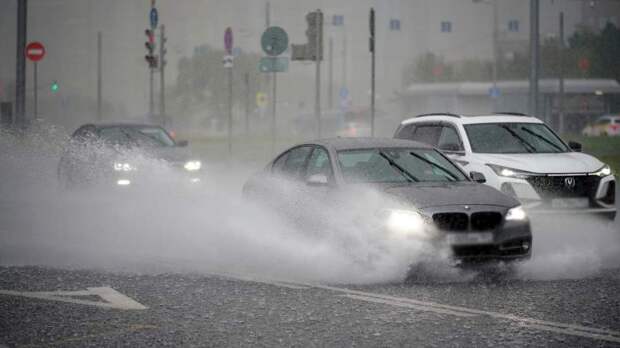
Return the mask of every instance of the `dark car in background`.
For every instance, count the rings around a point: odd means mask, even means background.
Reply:
[[[148,182],[155,167],[173,169],[175,174],[180,174],[181,180],[191,184],[200,182],[201,161],[192,156],[187,147],[188,141],[175,141],[166,130],[156,125],[116,123],[112,124],[87,124],[80,127],[73,133],[68,145],[65,149],[58,166],[58,177],[62,186],[66,188],[89,187],[97,185],[126,187]]]
[[[457,261],[521,260],[531,256],[532,236],[528,218],[517,200],[489,186],[480,184],[485,179],[481,173],[472,173],[471,178],[442,153],[424,144],[405,140],[370,138],[337,138],[300,144],[283,152],[246,183],[243,190],[244,196],[262,204],[270,205],[296,222],[329,228],[315,211],[340,212],[344,215],[356,216],[350,212],[359,209],[361,199],[365,210],[358,213],[367,215],[364,223],[370,222],[386,236],[397,236],[401,238],[419,238],[449,245]],[[373,189],[390,200],[370,199],[360,193],[367,189]]]

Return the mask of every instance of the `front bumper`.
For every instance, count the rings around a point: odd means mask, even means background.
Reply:
[[[594,214],[608,214],[616,212],[616,181],[613,175],[603,177],[581,174],[559,174],[555,175],[548,175],[532,176],[524,179],[514,178],[498,177],[498,189],[504,193],[516,197],[531,214],[542,214],[564,212]]]
[[[530,257],[532,248],[532,236],[530,223],[527,218],[520,221],[506,221],[505,216],[508,209],[503,207],[484,205],[474,205],[470,206],[455,205],[427,209],[424,213],[429,216],[438,232],[440,242],[449,247],[455,260],[463,262],[480,262],[504,260],[522,260]]]

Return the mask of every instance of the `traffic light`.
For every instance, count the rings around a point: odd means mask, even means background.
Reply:
[[[57,93],[59,90],[59,86],[58,82],[54,80],[50,86],[50,91],[53,93]]]
[[[308,41],[306,48],[306,56],[309,57],[309,60],[317,60],[317,44],[318,46],[318,52],[319,60],[323,60],[323,13],[319,10],[308,13],[306,16],[306,20],[308,25],[306,32],[306,34]]]
[[[157,68],[158,58],[154,55],[155,45],[156,47],[155,42],[154,31],[150,29],[146,29],[145,32],[146,37],[147,35],[147,40],[145,43],[145,47],[147,50],[147,54],[144,59],[148,62],[148,67],[152,69]]]

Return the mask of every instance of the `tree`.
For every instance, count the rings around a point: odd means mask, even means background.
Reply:
[[[180,58],[178,65],[178,74],[176,80],[176,85],[172,94],[172,99],[175,106],[181,114],[190,113],[194,110],[206,109],[212,117],[225,118],[228,99],[227,72],[223,65],[223,57],[227,54],[222,50],[214,49],[206,45],[196,47],[192,56]],[[250,79],[250,96],[253,98],[259,90],[258,81],[258,66],[260,55],[242,53],[234,58],[233,77],[233,106],[244,106],[246,96],[244,76],[248,72]]]

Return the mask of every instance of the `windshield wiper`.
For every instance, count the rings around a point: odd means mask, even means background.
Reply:
[[[524,127],[520,127],[520,129],[540,139],[546,143],[550,145],[554,148],[559,152],[561,152],[564,150],[556,144],[551,141],[545,137],[529,129]]]
[[[521,142],[526,150],[526,151],[530,153],[537,152],[535,147],[531,144],[521,137],[515,132],[507,126],[505,125],[500,125],[499,127],[503,128],[507,131],[515,138]]]
[[[409,152],[409,154],[425,162],[447,174],[451,179],[450,181],[458,181],[458,178],[452,173],[448,170],[442,166],[427,159],[420,155],[413,152]]]
[[[395,162],[392,158],[383,152],[379,150],[379,155],[386,159],[391,166],[395,168],[410,182],[419,182],[419,179],[417,178],[406,170],[401,166]]]

